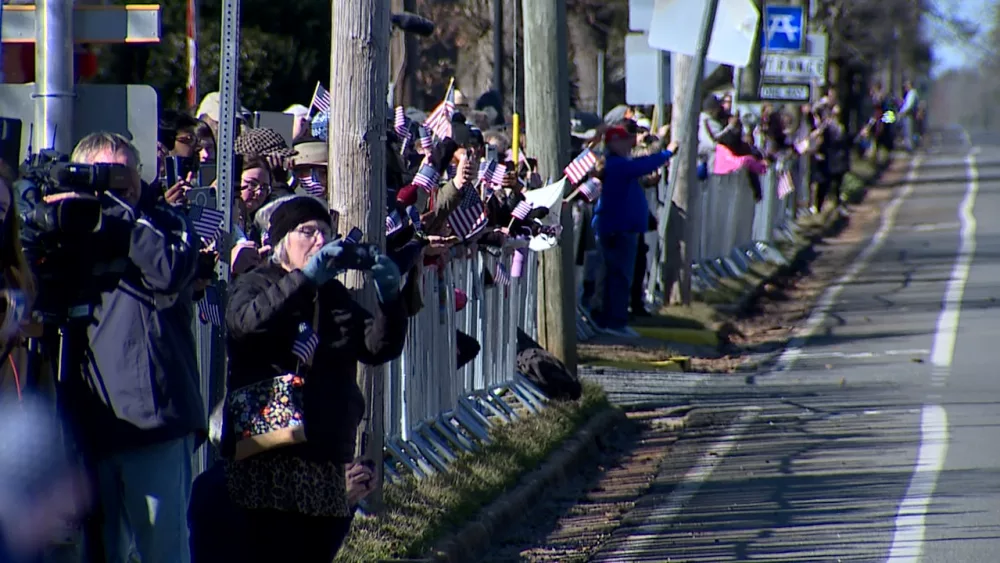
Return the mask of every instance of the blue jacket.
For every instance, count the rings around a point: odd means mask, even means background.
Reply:
[[[645,193],[638,180],[663,166],[673,156],[670,151],[665,150],[661,152],[637,158],[622,157],[609,154],[606,160],[601,194],[595,207],[592,225],[598,236],[622,233],[645,233],[649,226],[649,208]]]
[[[96,246],[113,258],[100,278],[101,292],[93,313],[93,320],[87,330],[89,352],[83,362],[82,392],[73,398],[83,438],[99,454],[143,446],[192,434],[205,435],[207,419],[201,393],[193,325],[193,281],[196,274],[200,243],[188,218],[167,205],[143,204],[136,210],[110,193],[102,196],[104,205],[103,228]]]

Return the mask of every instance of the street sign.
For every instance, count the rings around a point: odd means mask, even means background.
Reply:
[[[763,32],[764,47],[765,51],[776,52],[801,52],[805,46],[804,40],[806,31],[805,10],[802,6],[774,5],[766,5],[764,15],[765,34]]]
[[[74,144],[89,133],[104,131],[119,133],[130,139],[140,153],[143,181],[152,182],[158,175],[156,167],[158,122],[158,97],[156,91],[149,85],[109,85],[77,84],[75,91],[73,114],[72,135]],[[0,89],[0,115],[22,120],[20,159],[23,160],[31,143],[31,125],[34,119],[34,84],[1,84]],[[35,152],[49,146],[32,146]]]
[[[119,5],[95,6],[77,5],[73,11],[73,39],[75,43],[158,43],[160,39],[161,14],[159,5]],[[35,43],[36,6],[32,5],[4,5],[0,36],[4,43]]]
[[[748,66],[754,47],[760,13],[752,0],[719,0],[718,8],[706,60],[723,64],[741,67]],[[664,51],[693,56],[698,50],[700,25],[707,9],[707,2],[687,0],[656,0],[648,33],[650,47]]]
[[[790,55],[767,53],[762,56],[761,67],[763,76],[767,78],[774,78],[786,81],[793,80],[809,80],[816,79],[821,81],[826,79],[826,58],[822,56],[802,55]]]
[[[760,88],[760,100],[785,101],[810,101],[811,86],[807,84],[762,84]]]

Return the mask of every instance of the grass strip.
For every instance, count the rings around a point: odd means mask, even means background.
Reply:
[[[335,561],[339,563],[365,563],[394,558],[421,556],[430,550],[434,543],[475,517],[480,510],[516,484],[523,475],[537,467],[596,413],[610,406],[602,389],[592,382],[583,381],[583,396],[577,401],[553,402],[539,413],[490,429],[492,442],[476,452],[462,454],[445,472],[420,480],[411,477],[400,483],[386,483],[384,489],[385,509],[377,516],[356,518],[350,534]]]

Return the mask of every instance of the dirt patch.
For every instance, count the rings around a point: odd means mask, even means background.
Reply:
[[[535,563],[582,563],[590,557],[620,524],[625,516],[648,490],[662,463],[678,438],[680,425],[687,410],[683,408],[630,412],[628,421],[620,425],[612,435],[606,437],[599,457],[581,469],[559,489],[552,491],[515,527],[496,540],[488,555],[481,560],[485,563],[496,563],[517,561]]]

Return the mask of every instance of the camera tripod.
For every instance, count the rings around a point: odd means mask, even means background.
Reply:
[[[91,315],[88,308],[86,315],[40,315],[43,330],[41,336],[28,339],[26,379],[42,393],[54,394],[55,403],[61,415],[64,429],[64,440],[87,470],[89,475],[94,476],[94,462],[87,448],[77,440],[79,415],[77,406],[74,401],[74,384],[81,381],[82,369],[87,347],[86,328]],[[92,477],[90,481],[93,502],[87,515],[77,529],[83,538],[74,538],[71,545],[77,556],[82,555],[85,563],[103,563],[106,559],[106,549],[102,533],[103,517],[96,486],[96,479]],[[55,366],[49,361],[55,357]]]

